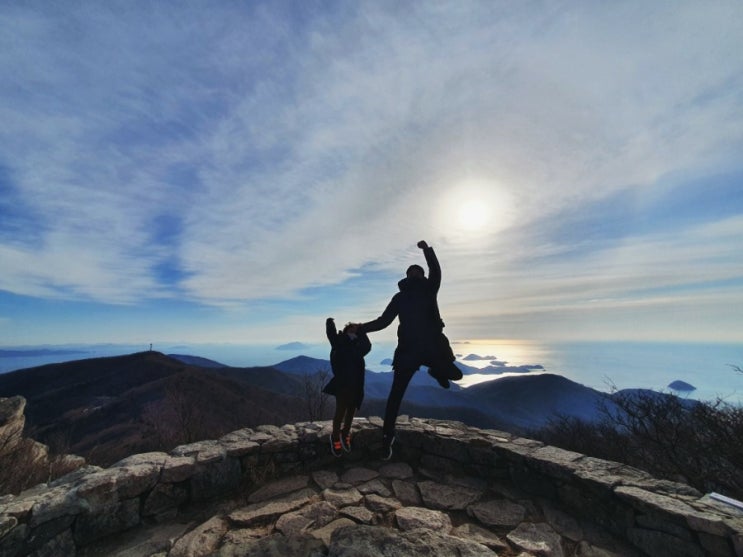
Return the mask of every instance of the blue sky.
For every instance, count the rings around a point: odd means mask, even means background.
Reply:
[[[0,340],[1,346],[99,342],[322,342],[327,315],[341,322],[372,319],[382,311],[408,264],[423,261],[415,242],[425,238],[437,251],[445,273],[439,301],[451,339],[620,340],[739,341],[743,336],[743,44],[743,5],[739,2],[469,2],[421,2],[7,2],[0,6]],[[394,327],[376,338],[393,339]]]

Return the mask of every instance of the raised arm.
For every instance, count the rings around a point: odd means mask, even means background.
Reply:
[[[331,346],[334,346],[337,339],[337,330],[334,321],[332,317],[326,319],[326,334]]]
[[[422,248],[426,260],[429,272],[428,281],[432,288],[436,292],[439,290],[441,282],[441,267],[434,251],[425,241],[420,241],[417,245],[421,250]]]

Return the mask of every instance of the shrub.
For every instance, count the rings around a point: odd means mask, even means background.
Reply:
[[[687,483],[703,492],[715,491],[743,500],[743,445],[739,442],[743,437],[743,408],[726,403],[720,399],[713,402],[688,401],[675,395],[648,391],[616,392],[611,398],[614,405],[606,405],[600,409],[601,419],[595,423],[588,423],[574,418],[560,417],[532,435],[544,442],[591,456],[624,463],[643,469],[658,477]]]
[[[305,373],[303,376],[303,393],[306,410],[307,419],[311,422],[327,418],[328,395],[322,391],[330,376],[330,372],[326,369],[319,369],[315,374]]]
[[[0,495],[9,494],[17,494],[40,483],[48,482],[64,475],[79,467],[83,463],[79,460],[69,459],[62,455],[49,455],[46,446],[26,438],[17,438],[10,444],[7,439],[0,440]]]

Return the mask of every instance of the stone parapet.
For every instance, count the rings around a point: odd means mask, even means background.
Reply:
[[[90,466],[15,496],[0,497],[0,557],[81,554],[92,544],[140,525],[169,522],[187,509],[241,493],[251,505],[203,526],[222,532],[231,523],[247,524],[286,516],[281,523],[302,523],[307,517],[291,514],[312,498],[306,478],[311,474],[322,493],[322,503],[314,502],[314,512],[327,512],[328,508],[348,508],[343,521],[354,523],[373,513],[397,513],[399,523],[411,528],[424,522],[451,528],[447,513],[466,512],[485,527],[498,523],[514,524],[513,539],[538,534],[542,524],[524,524],[524,506],[481,499],[488,484],[509,485],[569,519],[589,522],[632,547],[637,555],[743,557],[743,512],[703,495],[684,484],[655,479],[647,473],[622,464],[596,459],[495,430],[484,430],[455,422],[400,418],[393,462],[423,471],[429,480],[417,482],[415,489],[400,476],[381,485],[368,470],[367,463],[378,462],[381,445],[381,419],[357,419],[354,423],[354,451],[343,458],[355,465],[337,484],[330,480],[323,486],[325,471],[338,467],[328,447],[329,422],[304,423],[239,430],[216,439],[177,447],[169,453],[158,452],[133,455],[106,469]],[[358,484],[368,491],[339,488]],[[466,478],[447,483],[444,478]]]

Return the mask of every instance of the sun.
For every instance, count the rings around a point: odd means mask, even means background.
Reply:
[[[503,183],[494,179],[469,179],[455,180],[441,191],[437,204],[437,222],[443,223],[450,238],[469,242],[489,238],[510,225],[514,218],[514,208],[513,195]]]
[[[483,199],[467,198],[458,202],[458,206],[456,210],[457,220],[460,227],[465,230],[470,231],[476,231],[481,230],[488,225],[490,214],[489,208]]]

